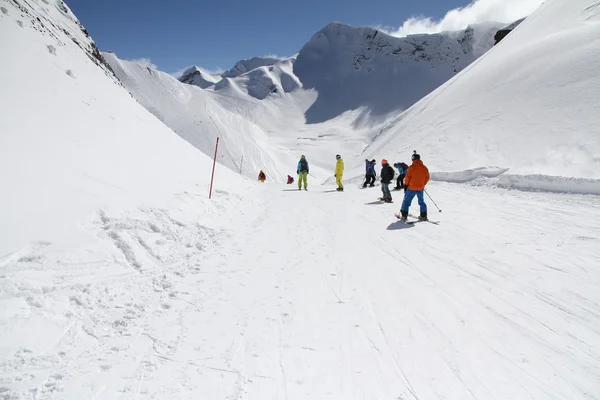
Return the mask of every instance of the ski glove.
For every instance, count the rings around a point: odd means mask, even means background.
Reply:
[[[297,170],[297,174],[301,173],[299,172],[301,171]]]

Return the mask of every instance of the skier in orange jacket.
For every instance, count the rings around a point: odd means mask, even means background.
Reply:
[[[430,175],[427,167],[423,163],[420,158],[420,156],[415,150],[412,159],[412,164],[408,169],[405,179],[405,185],[407,188],[401,208],[401,219],[406,220],[408,215],[408,211],[414,197],[417,196],[420,208],[419,220],[427,220],[427,207],[423,195],[424,189],[430,178]]]

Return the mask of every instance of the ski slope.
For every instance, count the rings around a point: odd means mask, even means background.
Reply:
[[[2,393],[6,398],[97,399],[328,399],[600,399],[600,251],[600,214],[595,196],[529,193],[442,183],[430,184],[429,192],[444,211],[439,214],[429,201],[431,219],[440,221],[439,226],[424,222],[409,227],[394,220],[400,196],[394,191],[395,204],[375,203],[379,188],[361,190],[349,185],[344,193],[309,182],[309,192],[298,192],[293,185],[258,184],[242,199],[221,194],[216,198],[222,212],[198,217],[191,192],[178,208],[165,211],[148,209],[125,215],[106,214],[88,229],[99,238],[96,247],[54,253],[51,247],[31,249],[3,264],[3,292],[12,303],[9,325],[2,325]],[[30,333],[43,327],[44,335]]]
[[[306,124],[304,113],[317,98],[315,90],[282,91],[261,101],[240,90],[259,89],[264,77],[291,70],[290,60],[257,60],[239,66],[217,93],[183,85],[165,74],[114,58],[111,63],[128,87],[117,82],[84,28],[61,0],[0,0],[0,189],[0,399],[421,399],[600,399],[600,217],[595,149],[598,145],[596,101],[598,3],[588,0],[551,0],[478,62],[382,130],[362,108],[348,110],[322,123]],[[433,173],[428,191],[444,212],[439,213],[428,198],[429,215],[440,224],[401,225],[392,215],[400,208],[401,193],[393,192],[395,204],[379,204],[379,188],[359,190],[364,147],[379,134],[365,153],[370,157],[406,160],[416,147]],[[307,192],[271,181],[294,171],[300,154],[306,154],[312,169]],[[219,132],[227,141],[220,154],[212,200],[208,200],[211,160],[197,148],[210,143]],[[254,183],[231,170],[246,147],[247,165],[274,169],[266,184]],[[346,191],[339,194],[330,182],[337,152],[346,158]],[[491,146],[477,153],[472,123]],[[127,93],[138,83],[148,103]],[[195,119],[178,108],[187,104],[202,116]],[[507,145],[519,134],[526,148]],[[208,117],[212,128],[193,128]],[[498,103],[503,113],[491,115]],[[505,190],[512,187],[540,192]],[[547,190],[587,194],[559,194]]]

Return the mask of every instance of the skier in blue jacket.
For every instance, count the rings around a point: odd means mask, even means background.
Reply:
[[[366,179],[363,185],[363,188],[366,188],[368,184],[370,187],[374,187],[374,183],[376,179],[376,173],[375,168],[376,162],[374,159],[370,161],[367,158],[365,161],[366,174],[365,177]]]
[[[398,171],[398,175],[396,183],[396,187],[394,187],[394,190],[398,190],[405,189],[404,180],[405,177],[408,170],[408,165],[403,162],[399,162],[394,164],[394,166]]]

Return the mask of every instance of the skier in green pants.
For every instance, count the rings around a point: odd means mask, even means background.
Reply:
[[[298,181],[298,190],[301,190],[302,186],[302,183],[304,183],[304,190],[307,190],[307,177],[309,173],[309,166],[307,161],[304,155],[302,155],[297,167]]]

